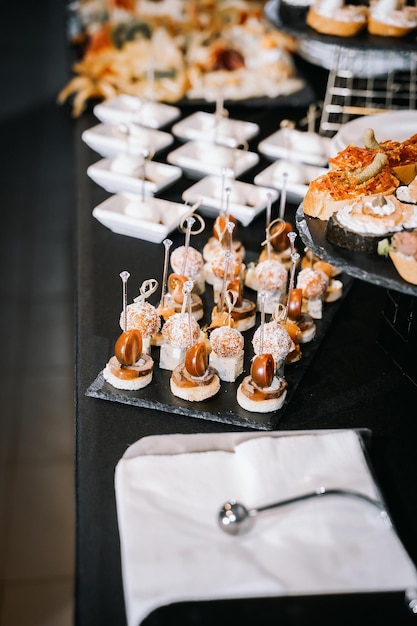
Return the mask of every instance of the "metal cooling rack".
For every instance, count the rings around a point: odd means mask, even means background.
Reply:
[[[322,109],[320,125],[320,133],[332,137],[342,125],[359,116],[402,109],[417,109],[417,52],[405,51],[401,53],[388,51],[378,52],[374,50],[366,52],[341,47],[337,47],[334,51],[333,69],[329,71],[327,87]]]

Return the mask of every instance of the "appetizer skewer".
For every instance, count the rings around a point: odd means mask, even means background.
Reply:
[[[119,389],[132,390],[138,390],[143,388],[149,384],[152,380],[154,362],[150,355],[146,354],[143,350],[142,332],[137,328],[128,328],[127,307],[127,281],[130,275],[128,271],[123,271],[120,275],[123,287],[123,331],[116,341],[114,348],[114,354],[109,360],[103,370],[103,378],[114,387]]]
[[[209,364],[209,360],[207,346],[205,342],[196,337],[195,328],[195,321],[192,315],[191,308],[191,297],[192,283],[187,282],[185,286],[185,299],[188,311],[181,314],[185,317],[182,321],[188,324],[188,340],[183,359],[178,365],[173,368],[172,374],[170,380],[170,388],[173,394],[182,399],[193,402],[205,400],[216,394],[220,388],[220,380],[215,369]],[[170,318],[168,322],[174,318]]]

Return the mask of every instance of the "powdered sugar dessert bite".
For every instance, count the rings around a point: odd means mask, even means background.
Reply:
[[[255,356],[252,362],[250,374],[244,378],[238,387],[236,398],[239,405],[247,411],[264,413],[278,410],[283,406],[287,392],[288,385],[283,374],[285,360],[292,346],[292,342],[286,330],[276,322],[265,323],[263,306],[261,304],[261,323],[254,336],[253,341]]]
[[[173,394],[182,399],[193,402],[205,400],[216,394],[220,388],[220,380],[216,370],[209,363],[208,348],[204,336],[201,337],[195,321],[191,314],[190,305],[188,305],[188,311],[181,314],[181,318],[175,319],[176,315],[169,318],[163,329],[164,335],[168,335],[171,343],[175,342],[182,345],[183,357],[172,369],[170,380],[170,388]],[[186,295],[189,303],[189,296],[193,285],[186,284]],[[169,324],[169,331],[164,332]],[[161,346],[161,352],[165,345]]]
[[[340,298],[343,292],[343,282],[337,278],[341,273],[341,269],[327,261],[322,260],[307,247],[304,250],[304,255],[301,261],[301,269],[310,268],[323,271],[329,278],[329,285],[323,297],[324,302],[332,302]]]
[[[243,371],[244,349],[244,339],[242,333],[234,327],[228,325],[213,329],[210,335],[210,343],[211,351],[209,355],[209,362],[212,367],[216,369],[220,379],[227,382],[234,382]]]
[[[417,29],[417,8],[406,4],[406,0],[371,0],[368,23],[368,31],[372,34],[391,37],[404,37]]]
[[[306,23],[312,28],[318,32],[325,34],[343,37],[350,37],[355,35],[367,26],[369,9],[366,5],[345,4],[343,0],[316,0],[309,8],[306,19]]]
[[[315,319],[322,319],[323,299],[324,295],[329,285],[329,278],[327,274],[321,270],[317,269],[305,268],[299,272],[297,276],[296,287],[302,289],[303,301],[303,309]]]
[[[186,234],[184,246],[181,246],[172,252],[171,257],[171,265],[175,272],[168,275],[167,284],[167,294],[164,290],[164,296],[163,300],[165,313],[169,315],[169,312],[177,313],[181,311],[183,306],[185,290],[184,289],[186,281],[190,281],[193,286],[192,292],[189,297],[190,299],[191,313],[198,322],[204,314],[203,302],[199,294],[205,292],[205,285],[203,271],[204,264],[201,253],[197,250],[189,245],[192,227],[196,220],[192,215],[186,218],[185,232]],[[204,222],[201,217],[200,222],[200,228],[196,232],[200,233],[204,228]],[[164,271],[164,277],[167,272],[165,266]]]
[[[171,252],[170,262],[174,273],[182,275],[194,282],[194,291],[201,294],[205,292],[204,265],[204,261],[202,253],[198,250],[190,245],[190,240],[192,235],[197,235],[204,231],[205,227],[205,223],[202,217],[194,213],[185,218],[180,227],[185,235],[184,245],[178,247]],[[191,210],[194,212],[200,203],[195,203]]]
[[[272,320],[257,328],[252,339],[252,343],[255,354],[261,354],[265,351],[273,355],[275,366],[275,371],[280,374],[284,374],[284,368],[286,359],[290,351],[294,348],[292,340],[287,330],[276,320]]]
[[[143,351],[142,332],[136,328],[127,330],[126,314],[124,320],[124,330],[115,343],[114,351],[114,355],[110,358],[102,372],[104,379],[114,387],[118,389],[131,390],[138,390],[143,388],[152,382],[154,361],[150,356]],[[124,310],[126,313],[126,284],[129,277],[129,273],[125,271],[120,274],[123,284],[123,292]]]
[[[257,300],[259,310],[259,294],[262,293],[266,294],[265,312],[271,314],[275,309],[279,302],[283,301],[286,292],[288,277],[288,272],[284,265],[279,261],[275,259],[270,259],[258,263],[255,269],[255,273],[257,282],[258,292]]]
[[[204,271],[204,260],[201,252],[194,247],[182,245],[172,251],[170,261],[174,273],[182,275],[194,282],[194,287],[198,294],[204,293],[205,289]]]
[[[285,304],[279,303],[271,316],[271,321],[276,321],[283,326],[288,333],[293,343],[293,345],[286,357],[286,363],[293,363],[301,359],[301,353],[300,340],[302,336],[302,332],[296,320],[289,317],[289,307],[292,306],[292,314],[297,313],[298,316],[301,312],[301,307],[302,297],[300,301],[299,311],[294,309],[295,301],[292,295],[294,291],[294,282],[296,269],[300,256],[293,247],[293,251],[291,255],[291,262],[290,275],[287,293],[285,299]]]
[[[236,303],[237,296],[236,292],[225,289],[222,295],[218,306],[214,308],[212,318],[212,324],[207,330],[211,351],[209,357],[209,363],[216,369],[221,380],[232,382],[243,372],[244,346],[244,338],[240,331],[235,326],[232,316],[232,311]],[[224,314],[227,307],[227,315]]]
[[[131,304],[127,305],[120,315],[120,327],[125,330],[137,329],[141,332],[144,352],[150,353],[152,339],[160,329],[161,325],[161,320],[156,307],[146,300],[155,292],[158,287],[158,282],[154,279],[148,279],[143,282],[140,288],[140,293]]]
[[[184,299],[181,312],[171,315],[166,321],[162,328],[163,343],[160,347],[160,355],[159,366],[163,369],[173,370],[176,366],[184,361],[185,355],[187,348],[203,338],[203,334],[198,323],[191,313],[191,294],[193,286],[192,281],[187,281],[184,285]]]

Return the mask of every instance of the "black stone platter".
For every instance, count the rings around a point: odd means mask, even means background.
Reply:
[[[417,287],[403,280],[396,270],[390,259],[376,254],[371,254],[349,251],[328,242],[325,235],[327,221],[305,215],[301,204],[296,213],[296,226],[302,241],[319,257],[337,267],[347,274],[360,279],[391,290],[417,296]]]
[[[338,277],[344,284],[342,296],[337,302],[323,304],[323,316],[321,320],[316,320],[316,337],[310,342],[302,345],[302,357],[297,363],[285,365],[285,377],[288,384],[287,394],[283,407],[277,411],[266,413],[249,412],[240,407],[236,400],[237,387],[241,381],[250,371],[250,361],[253,356],[252,337],[259,323],[259,313],[256,327],[245,332],[245,351],[244,370],[235,383],[221,381],[221,389],[213,398],[200,402],[188,402],[178,398],[171,393],[170,388],[171,371],[160,369],[158,365],[159,357],[159,347],[153,347],[151,355],[155,362],[152,382],[142,390],[136,391],[118,390],[105,381],[101,372],[87,390],[85,395],[105,400],[176,414],[260,430],[273,430],[279,422],[321,343],[335,315],[353,283],[353,279],[348,275],[342,275]],[[205,311],[211,311],[213,304],[210,285],[202,297]],[[110,358],[114,343],[109,341],[107,356]],[[253,291],[250,299],[257,297]],[[251,294],[245,294],[246,298]],[[199,323],[203,326],[203,321]]]

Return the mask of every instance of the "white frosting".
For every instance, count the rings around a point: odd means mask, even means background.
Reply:
[[[336,10],[340,9],[344,4],[343,0],[321,0],[314,5],[314,10],[318,13],[324,17],[332,18]]]
[[[369,200],[362,200],[358,203],[354,203],[350,205],[346,205],[337,212],[337,218],[340,224],[356,233],[382,235],[390,231],[402,229],[402,224],[394,225],[383,219],[379,220],[378,218],[392,215],[397,210],[396,207],[389,197],[385,197],[385,202],[382,206],[373,198]],[[363,206],[366,212],[355,213],[356,207]]]
[[[371,5],[371,16],[378,21],[390,25],[408,28],[413,28],[417,26],[417,12],[413,12],[410,7],[406,7],[404,0],[380,0]]]
[[[371,4],[371,9],[373,14],[386,15],[391,12],[401,8],[404,6],[404,2],[397,0],[377,0]]]
[[[354,5],[344,5],[343,1],[339,0],[322,0],[314,5],[314,10],[320,15],[326,18],[335,20],[341,22],[365,22],[366,16],[360,6]]]

